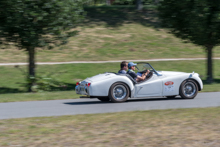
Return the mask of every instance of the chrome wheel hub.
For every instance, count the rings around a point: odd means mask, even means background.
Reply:
[[[115,98],[121,100],[119,99],[124,99],[126,97],[127,93],[127,92],[126,88],[122,85],[118,85],[116,86],[115,86],[113,90],[113,94]]]
[[[184,85],[184,94],[188,97],[189,97],[193,96],[196,92],[196,87],[194,83],[190,82],[186,82]]]

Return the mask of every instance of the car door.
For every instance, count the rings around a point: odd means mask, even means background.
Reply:
[[[154,73],[152,77],[146,81],[142,83],[138,84],[135,85],[135,97],[142,97],[157,96],[162,96],[162,80],[161,76],[159,76]]]

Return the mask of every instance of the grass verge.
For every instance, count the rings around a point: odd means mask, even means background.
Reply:
[[[25,78],[20,71],[12,66],[0,66],[0,76],[5,78],[0,82],[0,102],[25,101],[43,100],[62,99],[68,99],[79,98],[79,95],[76,95],[74,91],[75,85],[76,82],[81,81],[86,78],[93,76],[100,73],[109,72],[118,72],[120,63],[106,63],[100,64],[102,63],[96,64],[86,63],[84,64],[74,64],[52,65],[42,65],[38,66],[37,71],[37,75],[43,75],[46,73],[52,74],[51,78],[52,78],[65,84],[66,85],[59,88],[54,91],[48,92],[30,93],[26,93],[25,88],[20,85],[25,82]],[[220,69],[217,67],[220,63],[219,59],[214,61],[214,72],[215,82],[212,84],[206,84],[205,81],[206,77],[206,73],[204,69],[206,69],[206,64],[204,60],[197,61],[169,61],[151,62],[151,64],[156,70],[173,71],[191,72],[194,71],[200,74],[204,83],[204,88],[201,92],[207,92],[220,91]],[[22,65],[20,68],[24,70],[28,67]]]
[[[103,114],[76,115],[72,116],[46,117],[18,119],[0,120],[0,146],[4,147],[11,146],[52,146],[56,147],[65,146],[142,146],[169,146],[173,147],[186,146],[192,146],[196,147],[207,146],[219,146],[220,144],[219,136],[220,128],[219,117],[220,107],[214,108],[179,109],[165,110],[138,111],[130,112],[111,113]]]

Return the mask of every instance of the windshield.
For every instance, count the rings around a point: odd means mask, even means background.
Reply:
[[[153,72],[154,70],[150,64],[148,63],[137,63],[136,67],[139,72],[142,72],[146,70],[149,70]]]
[[[145,70],[149,70],[154,73],[158,75],[158,76],[162,76],[162,74],[158,73],[149,63],[139,62],[141,63],[137,63],[136,67],[139,73],[140,72],[141,73],[147,71]]]

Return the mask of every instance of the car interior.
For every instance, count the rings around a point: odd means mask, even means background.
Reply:
[[[125,76],[127,76],[133,83],[134,84],[139,84],[144,82],[148,80],[153,76],[153,72],[152,71],[146,76],[145,80],[137,82],[137,81],[132,78],[129,74],[124,74],[116,73],[116,75]],[[142,74],[146,72],[146,69],[145,71],[140,72],[138,72]]]

